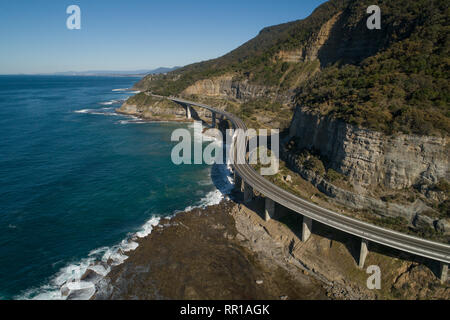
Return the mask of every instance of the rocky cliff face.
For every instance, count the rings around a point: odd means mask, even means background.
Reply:
[[[291,124],[289,136],[296,139],[298,148],[314,149],[329,160],[329,166],[335,170],[346,175],[352,183],[360,185],[364,188],[381,185],[389,189],[399,190],[419,184],[435,184],[442,178],[448,180],[450,176],[449,165],[449,137],[433,137],[398,134],[394,136],[387,136],[382,133],[356,127],[339,120],[323,117],[305,112],[301,108],[297,108]]]
[[[382,133],[356,127],[337,119],[321,116],[305,111],[298,107],[293,118],[286,141],[295,141],[295,150],[312,150],[324,160],[326,166],[346,176],[354,189],[350,190],[338,187],[329,181],[322,175],[304,166],[292,152],[285,149],[283,156],[290,166],[326,194],[343,204],[358,209],[368,209],[385,216],[402,217],[411,223],[419,225],[423,224],[433,227],[437,227],[438,220],[419,215],[431,209],[419,200],[409,204],[389,203],[378,198],[375,191],[379,189],[400,191],[412,187],[425,189],[443,179],[448,181],[450,177],[449,164],[449,137],[433,137],[399,134],[392,136],[387,136]],[[434,199],[438,202],[446,199],[444,195],[444,199]]]
[[[244,102],[249,100],[262,98],[274,100],[281,103],[290,103],[293,96],[293,92],[286,92],[282,93],[278,92],[276,88],[260,85],[250,83],[249,80],[237,80],[231,75],[225,75],[223,76],[216,77],[209,79],[200,80],[187,88],[182,93],[182,95],[196,95],[219,98],[232,99],[236,100],[240,102]]]
[[[240,79],[233,75],[229,74],[211,78],[199,80],[187,88],[181,93],[184,95],[197,95],[233,99],[243,102],[254,99],[266,98],[285,104],[291,103],[295,93],[293,88],[280,88],[272,86],[266,86],[253,83],[250,79]],[[314,61],[319,60],[319,55],[324,45],[330,41],[330,34],[342,13],[338,13],[325,23],[317,34],[312,37],[310,41],[305,43],[302,47],[291,51],[282,50],[273,56],[273,63],[279,61],[292,64],[301,64]],[[297,85],[300,82],[305,80],[319,69],[308,71],[303,70],[295,75],[296,81],[292,81]],[[281,85],[291,72],[291,78],[295,72],[292,66],[286,70],[280,80]]]

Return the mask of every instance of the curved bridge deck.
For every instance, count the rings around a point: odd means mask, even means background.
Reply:
[[[361,248],[361,255],[359,265],[362,268],[367,252],[367,243],[370,241],[393,248],[420,256],[432,259],[441,262],[441,281],[445,282],[447,278],[448,263],[450,263],[450,245],[431,241],[394,231],[361,221],[332,211],[321,207],[302,199],[275,185],[257,173],[245,160],[247,149],[246,143],[234,143],[239,139],[246,139],[242,131],[238,131],[232,147],[233,159],[237,160],[233,166],[234,171],[244,181],[246,189],[250,187],[264,195],[265,197],[300,214],[304,217],[303,229],[310,233],[312,221],[317,221],[326,225],[353,235],[362,239]],[[173,97],[168,97],[172,101],[187,107],[196,106],[206,109],[210,111],[224,116],[230,120],[235,129],[241,129],[245,132],[247,128],[243,121],[234,115],[214,108],[210,106]]]

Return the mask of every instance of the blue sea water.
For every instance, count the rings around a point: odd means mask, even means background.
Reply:
[[[0,76],[0,299],[36,298],[59,298],[59,286],[70,277],[78,277],[92,261],[117,255],[118,245],[133,247],[134,243],[127,240],[137,232],[148,233],[158,217],[170,215],[187,207],[213,203],[222,196],[217,187],[223,173],[221,169],[213,170],[207,165],[177,166],[170,161],[171,150],[175,143],[170,141],[172,131],[188,124],[164,123],[147,123],[113,112],[131,93],[120,89],[132,87],[139,78],[119,77],[16,76]]]

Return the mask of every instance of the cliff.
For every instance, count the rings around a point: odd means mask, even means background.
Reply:
[[[436,186],[450,179],[449,160],[449,138],[398,134],[389,136],[379,132],[351,125],[341,120],[315,114],[298,107],[293,118],[289,131],[289,135],[285,138],[282,156],[292,168],[317,187],[324,193],[344,205],[363,210],[368,210],[384,216],[401,217],[417,228],[427,227],[439,229],[440,232],[449,233],[449,229],[441,228],[439,224],[448,224],[448,210],[445,206],[449,199],[449,190],[439,190]],[[333,180],[338,180],[343,177],[346,183],[343,187],[333,184]]]
[[[216,77],[209,79],[199,80],[184,90],[181,94],[186,96],[193,95],[199,95],[209,97],[237,100],[238,101],[243,102],[251,100],[264,98],[282,103],[292,103],[293,92],[279,93],[275,88],[262,85],[253,84],[246,80],[237,80],[231,75],[224,75],[222,76]]]
[[[388,136],[380,132],[354,126],[343,121],[306,112],[299,106],[293,117],[289,132],[289,139],[295,139],[297,148],[302,149],[316,150],[328,159],[328,166],[333,169],[346,175],[352,183],[357,184],[365,188],[380,186],[390,189],[399,190],[416,185],[425,184],[429,185],[437,183],[441,178],[450,179],[449,162],[449,138],[399,134]]]

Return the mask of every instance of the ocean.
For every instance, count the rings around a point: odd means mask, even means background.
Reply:
[[[126,98],[135,93],[128,91],[139,79],[130,77],[0,76],[0,299],[62,299],[60,287],[68,281],[78,281],[89,265],[95,265],[99,273],[107,273],[110,266],[121,263],[126,257],[126,252],[137,247],[133,239],[147,235],[160,219],[186,209],[218,203],[230,187],[229,173],[224,166],[190,165],[177,166],[170,161],[171,150],[176,143],[170,141],[172,131],[181,127],[192,129],[190,124],[146,122],[136,118],[120,115],[114,112]]]

